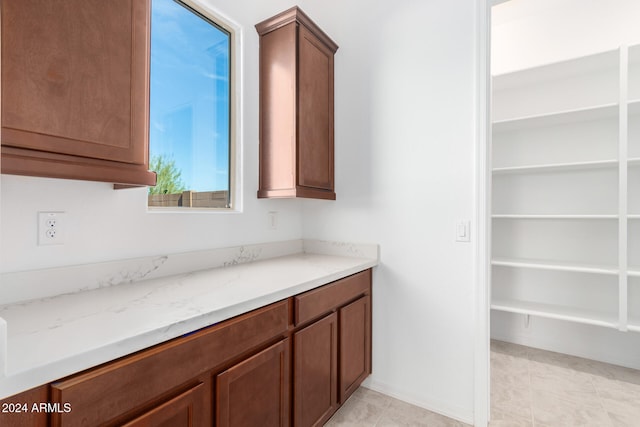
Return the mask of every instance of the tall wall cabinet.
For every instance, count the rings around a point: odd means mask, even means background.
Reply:
[[[492,213],[492,309],[603,326],[623,330],[640,331],[640,46],[624,47],[619,49],[501,75],[494,76],[492,159],[493,164]]]
[[[260,173],[258,197],[263,198],[286,197],[299,197],[335,200],[334,180],[334,55],[339,46],[296,6],[256,25],[256,29],[260,36]]]

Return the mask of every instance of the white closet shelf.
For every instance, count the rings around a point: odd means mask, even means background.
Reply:
[[[492,84],[494,112],[493,132],[499,143],[494,145],[493,190],[498,200],[510,196],[514,199],[512,207],[492,212],[493,238],[498,244],[491,265],[498,281],[511,279],[513,283],[499,283],[491,304],[493,310],[531,315],[625,330],[640,332],[640,314],[635,295],[628,291],[640,280],[640,262],[632,243],[640,217],[640,208],[636,207],[636,174],[640,169],[640,156],[637,125],[640,119],[640,89],[637,70],[640,63],[640,44],[508,73],[495,77]],[[592,247],[584,247],[584,256],[574,255],[570,248],[555,247],[581,227],[594,228]],[[534,274],[510,274],[528,271],[557,271],[558,283],[548,286],[536,286]],[[543,237],[550,251],[530,253],[543,259],[523,258],[526,249],[543,250],[538,238],[528,239],[528,233],[536,231],[538,227],[549,229]],[[554,193],[541,198],[542,190],[556,186],[569,196],[560,198]],[[571,292],[586,292],[584,303],[564,298]],[[612,285],[605,290],[593,288],[602,280]],[[617,250],[603,252],[599,246],[615,244]],[[506,245],[502,243],[513,239],[520,244]],[[572,257],[593,262],[570,261]],[[610,241],[615,232],[617,242]]]
[[[567,262],[560,262],[548,260],[525,259],[507,258],[493,258],[491,264],[495,266],[536,269],[543,270],[564,271],[611,275],[617,275],[619,271],[617,267],[613,265],[607,265],[591,264]]]
[[[494,121],[493,124],[493,131],[498,132],[539,127],[544,126],[551,126],[570,123],[596,120],[607,118],[616,118],[619,111],[619,107],[617,103],[610,103],[596,106],[559,111],[535,115],[518,117]]]
[[[609,159],[607,160],[589,161],[577,162],[555,163],[530,165],[493,168],[493,174],[520,173],[543,172],[573,170],[615,168],[618,164],[617,159]]]
[[[607,69],[616,70],[618,65],[618,59],[617,50],[608,50],[600,52],[594,53],[572,58],[541,64],[532,68],[518,69],[499,74],[493,74],[493,86],[494,90],[498,91],[526,85],[536,84],[542,81],[557,80],[562,78],[569,79],[585,73],[602,71]]]
[[[599,219],[616,220],[620,217],[616,214],[494,214],[491,218],[498,219],[565,219],[569,220],[580,219],[585,219],[589,220],[594,219]]]
[[[617,313],[610,313],[589,309],[549,304],[534,302],[529,302],[513,300],[494,300],[491,305],[491,309],[501,311],[530,315],[594,325],[616,328],[618,327],[618,322]]]

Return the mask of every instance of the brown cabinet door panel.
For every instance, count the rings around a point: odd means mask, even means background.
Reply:
[[[5,427],[48,427],[48,415],[44,410],[41,412],[32,410],[35,404],[38,409],[41,404],[46,404],[49,400],[49,388],[47,384],[39,387],[23,392],[0,401],[0,426]]]
[[[123,427],[197,427],[205,425],[205,406],[207,403],[205,399],[204,387],[202,383],[196,386],[128,423],[124,424]]]
[[[302,24],[299,28],[298,43],[299,54],[298,137],[298,185],[333,191],[333,93],[333,53],[325,46],[309,31]]]
[[[148,124],[147,102],[148,90],[149,0],[4,0],[2,6],[2,111],[3,145],[50,152],[136,164],[146,164]]]
[[[339,384],[340,402],[344,403],[353,392],[371,372],[371,297],[367,295],[340,309],[339,314],[340,336],[340,365]]]
[[[281,427],[288,426],[290,421],[290,360],[289,339],[285,339],[225,371],[217,376],[216,384],[216,427]]]
[[[328,420],[337,408],[337,347],[338,343],[337,314],[333,313],[294,334],[294,426],[299,427],[316,426],[321,425]]]

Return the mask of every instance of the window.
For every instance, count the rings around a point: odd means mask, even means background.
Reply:
[[[150,169],[158,174],[157,186],[149,188],[148,206],[189,207],[211,207],[226,208],[231,207],[232,157],[231,59],[232,33],[216,23],[204,14],[177,0],[152,0],[150,86]]]

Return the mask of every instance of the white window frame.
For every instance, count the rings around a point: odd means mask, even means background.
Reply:
[[[201,0],[179,0],[177,1],[199,13],[230,34],[230,104],[229,108],[230,124],[229,133],[230,137],[229,146],[229,207],[222,208],[210,207],[165,207],[149,206],[146,200],[148,212],[157,213],[241,213],[243,209],[243,179],[242,167],[243,152],[242,148],[243,134],[242,96],[243,88],[243,73],[242,60],[243,56],[242,43],[242,27],[218,10]]]

